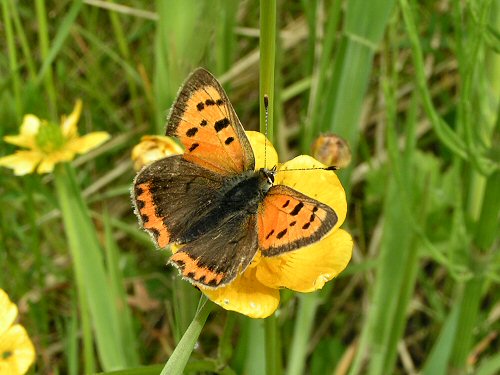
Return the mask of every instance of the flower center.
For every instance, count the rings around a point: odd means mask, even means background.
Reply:
[[[12,351],[4,351],[1,356],[0,358],[3,360],[5,360],[12,356],[13,355]]]
[[[43,152],[48,153],[61,149],[64,145],[66,141],[61,129],[58,125],[48,122],[43,122],[40,127],[36,136],[36,141],[37,145]]]

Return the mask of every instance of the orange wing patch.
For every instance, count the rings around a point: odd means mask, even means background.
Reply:
[[[135,197],[137,209],[141,218],[143,228],[147,230],[153,236],[159,247],[163,248],[170,243],[170,234],[168,229],[164,223],[163,218],[157,215],[156,208],[151,191],[149,182],[140,184],[135,187]]]
[[[274,256],[306,246],[321,239],[337,223],[337,215],[330,207],[316,200],[283,185],[276,185],[270,189],[259,211],[258,231],[259,239],[259,246],[264,256]]]
[[[211,74],[202,69],[197,69],[188,79],[182,88],[170,114],[166,135],[178,137],[185,148],[184,158],[189,161],[221,174],[231,174],[240,173],[246,170],[254,168],[254,159],[251,147],[237,116],[221,86]]]
[[[212,287],[216,287],[220,284],[224,277],[224,273],[219,273],[212,271],[208,268],[199,265],[197,260],[193,258],[188,254],[182,251],[178,251],[172,256],[170,260],[181,272],[183,276],[192,282],[201,284],[204,286]]]

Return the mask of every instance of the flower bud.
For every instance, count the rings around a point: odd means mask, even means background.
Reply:
[[[141,142],[133,148],[131,157],[134,163],[134,169],[138,171],[147,165],[155,161],[166,157],[183,153],[182,147],[175,142],[172,138],[165,136],[158,136],[146,135],[141,138]]]
[[[325,134],[319,136],[314,142],[311,148],[311,152],[313,157],[323,163],[330,166],[334,166],[338,169],[347,167],[351,161],[351,151],[346,140],[339,136],[334,134]]]

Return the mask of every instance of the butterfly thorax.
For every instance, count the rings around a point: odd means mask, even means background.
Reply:
[[[247,171],[242,174],[236,176],[228,177],[224,184],[224,190],[220,191],[221,194],[218,200],[217,204],[213,205],[211,209],[192,224],[190,228],[183,234],[182,243],[190,242],[217,227],[232,219],[236,216],[247,216],[256,214],[260,204],[264,199],[274,180],[274,172],[266,169],[262,169],[258,171]]]

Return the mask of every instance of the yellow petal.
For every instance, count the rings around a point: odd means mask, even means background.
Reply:
[[[334,228],[338,228],[344,221],[347,213],[347,205],[345,192],[339,180],[334,171],[319,169],[310,169],[313,168],[323,168],[326,166],[309,156],[305,155],[301,155],[285,163],[279,167],[275,179],[275,184],[280,184],[287,185],[306,195],[326,204],[335,210],[338,218],[338,221]],[[288,169],[302,169],[298,170],[285,172],[283,171]]]
[[[255,161],[255,170],[259,170],[261,168],[265,168],[270,169],[278,164],[278,156],[276,151],[270,141],[262,133],[253,131],[246,131],[246,134],[250,142],[252,149],[254,153]]]
[[[53,152],[48,155],[45,155],[42,159],[37,169],[37,173],[40,174],[49,173],[53,171],[55,164],[72,160],[74,158],[75,154],[73,151],[64,149],[62,150]]]
[[[14,174],[18,176],[27,174],[32,173],[42,158],[42,154],[36,151],[17,151],[16,153],[0,158],[0,165],[14,170]]]
[[[21,135],[8,135],[3,137],[4,141],[11,144],[21,147],[30,148],[34,148],[36,144],[36,141],[34,137],[28,137]]]
[[[62,118],[61,127],[63,135],[67,138],[71,138],[77,134],[77,124],[79,120],[81,114],[82,108],[82,102],[79,98],[75,104],[74,108],[72,112],[68,117],[64,116]]]
[[[235,311],[253,318],[264,318],[270,316],[278,307],[280,297],[279,290],[270,288],[260,283],[255,276],[255,268],[248,268],[245,272],[229,285],[215,289],[211,289],[200,287],[201,291],[211,300],[225,309],[231,311]]]
[[[23,117],[23,121],[20,128],[21,132],[20,134],[29,137],[35,137],[41,124],[41,120],[36,116],[31,114],[28,114]]]
[[[0,337],[12,325],[16,318],[18,313],[17,306],[11,302],[8,296],[4,290],[0,289]]]
[[[300,292],[310,292],[316,290],[321,289],[325,283],[338,275],[347,266],[352,254],[353,243],[350,234],[340,228],[339,230],[332,232],[322,240],[311,245],[279,256],[269,258],[263,257],[257,267],[256,278],[265,285],[272,288],[278,288],[283,287]]]
[[[31,114],[29,114],[24,116],[23,121],[20,128],[20,135],[9,135],[4,137],[4,140],[9,143],[21,147],[30,148],[34,148],[36,144],[36,135],[40,126],[41,122],[39,118]]]
[[[25,329],[21,325],[17,324],[12,327],[0,337],[0,374],[25,374],[33,362],[35,357],[35,349]]]
[[[83,136],[74,138],[68,141],[68,142],[65,146],[65,148],[79,154],[85,153],[107,141],[110,137],[109,133],[105,132],[94,132]]]

